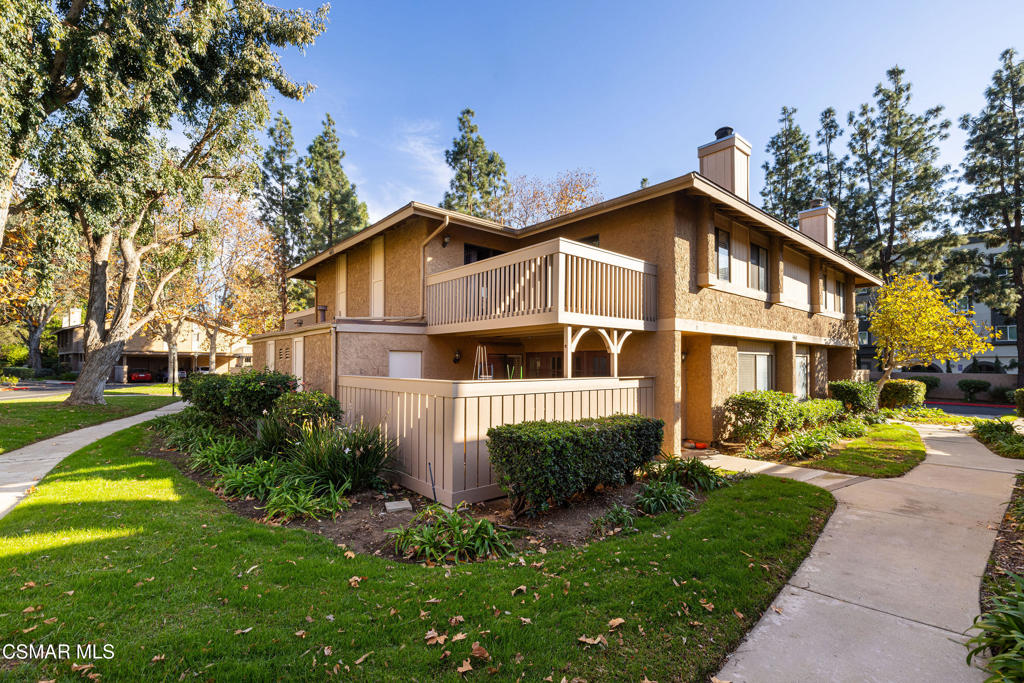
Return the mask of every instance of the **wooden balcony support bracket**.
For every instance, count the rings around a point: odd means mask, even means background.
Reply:
[[[566,378],[572,378],[572,355],[584,334],[589,331],[590,327],[583,327],[574,329],[572,325],[567,325],[564,330],[563,376]]]
[[[610,373],[612,377],[619,377],[619,372],[618,367],[619,355],[626,340],[631,334],[631,330],[622,331],[613,329],[609,335],[609,331],[603,328],[600,328],[596,330],[603,340],[610,355]]]

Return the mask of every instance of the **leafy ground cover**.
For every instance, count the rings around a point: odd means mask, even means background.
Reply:
[[[309,532],[256,523],[231,513],[214,494],[181,475],[171,463],[145,456],[150,433],[139,426],[110,436],[70,456],[0,523],[0,635],[8,643],[93,643],[114,646],[113,659],[32,662],[13,665],[4,675],[17,681],[71,676],[74,663],[108,679],[321,680],[328,671],[356,680],[463,680],[471,678],[532,679],[706,680],[762,613],[809,550],[835,504],[829,492],[794,481],[755,476],[711,492],[698,512],[636,519],[638,533],[618,535],[579,548],[528,553],[509,560],[431,567],[355,553]]]
[[[81,428],[133,415],[162,407],[177,400],[170,397],[150,396],[108,396],[106,406],[92,406],[70,407],[62,404],[65,397],[56,397],[16,399],[0,402],[0,454],[16,449],[34,442]]]
[[[869,426],[867,434],[833,450],[822,459],[801,463],[806,466],[840,473],[880,478],[901,476],[924,460],[926,453],[925,447],[918,433],[911,427],[899,424],[880,424]]]

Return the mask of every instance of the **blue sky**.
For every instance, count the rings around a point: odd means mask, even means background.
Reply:
[[[293,78],[317,84],[317,91],[304,102],[273,101],[293,122],[298,149],[304,150],[328,111],[336,120],[346,154],[345,167],[375,221],[412,199],[438,204],[449,180],[442,154],[455,134],[458,111],[471,106],[487,144],[505,159],[510,174],[552,176],[561,170],[582,167],[596,172],[605,198],[635,190],[643,176],[655,183],[696,169],[696,146],[712,140],[715,128],[729,124],[752,143],[752,200],[759,204],[765,143],[776,128],[781,105],[797,106],[799,123],[813,135],[820,110],[833,105],[843,114],[870,98],[874,87],[894,63],[907,69],[918,109],[943,103],[951,120],[978,109],[999,53],[1008,46],[1024,50],[1024,2],[940,2],[522,2],[508,3],[390,2],[334,3],[327,31],[304,56],[290,50],[283,62]],[[947,163],[958,164],[964,136],[957,128],[942,149]]]

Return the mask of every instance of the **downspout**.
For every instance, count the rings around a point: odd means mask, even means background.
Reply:
[[[426,286],[425,279],[425,249],[428,243],[436,237],[449,226],[450,221],[450,217],[446,215],[438,228],[433,231],[421,244],[420,275],[421,284],[419,298],[419,306],[417,318],[425,315],[424,309],[425,303],[425,290]]]

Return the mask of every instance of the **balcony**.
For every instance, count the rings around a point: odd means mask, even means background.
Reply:
[[[430,275],[426,278],[425,313],[428,334],[468,333],[516,328],[555,328],[566,325],[628,330],[652,330],[656,328],[657,275],[655,264],[563,238],[557,238],[481,261]]]

